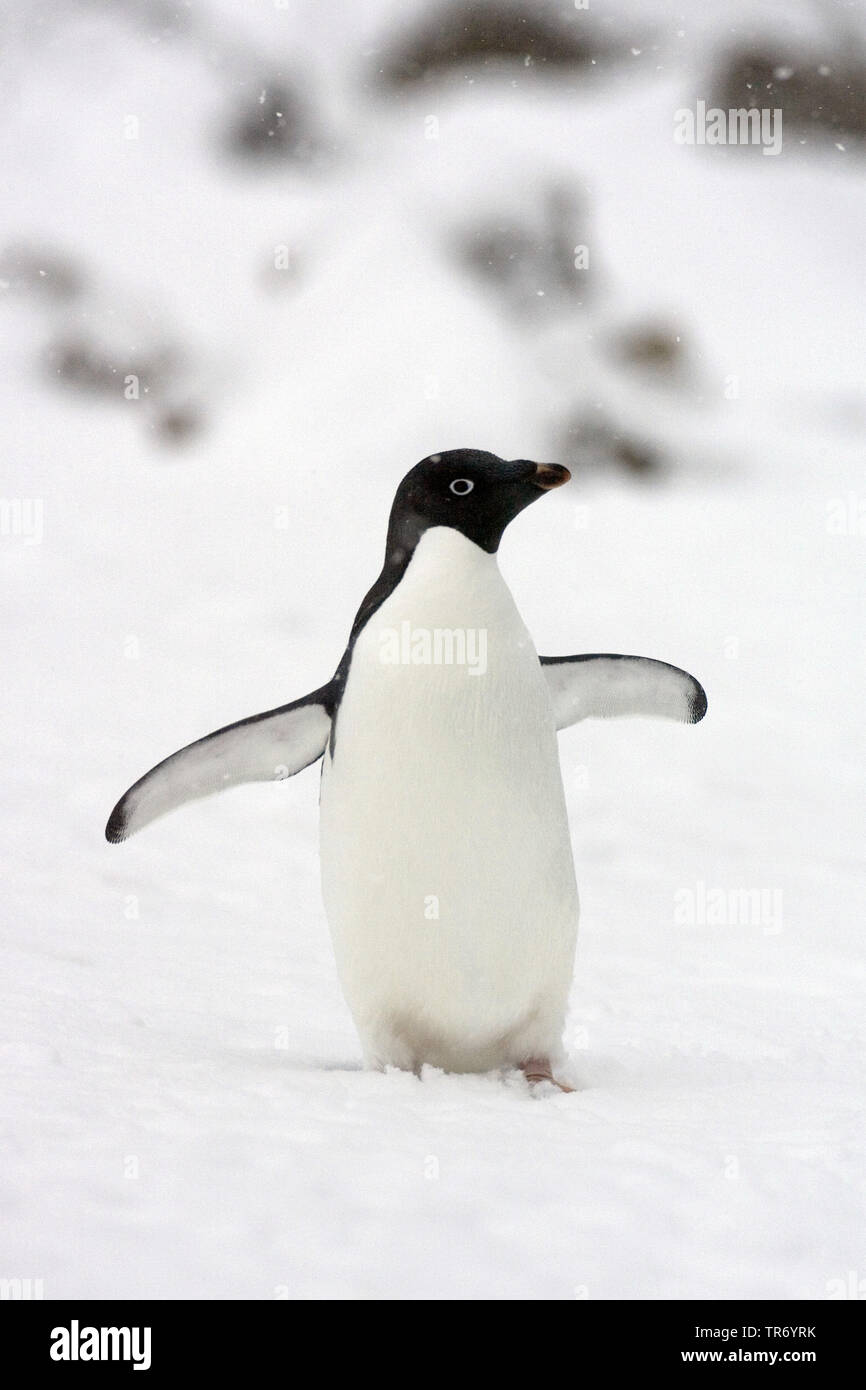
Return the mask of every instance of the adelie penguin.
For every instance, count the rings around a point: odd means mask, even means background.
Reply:
[[[232,724],[178,751],[140,779],[115,806],[105,833],[117,843],[179,805],[236,784],[292,775],[323,758],[320,809],[322,888],[340,979],[370,1067],[419,1070],[426,1063],[454,1073],[520,1067],[530,1081],[555,1081],[572,973],[578,918],[578,898],[555,733],[590,716],[655,715],[695,724],[707,711],[704,690],[691,675],[662,661],[623,655],[539,656],[498,568],[497,552],[504,529],[525,507],[571,478],[567,468],[462,449],[432,455],[413,467],[397,488],[390,516],[383,569],[360,605],[336,672],[326,684],[292,703]]]

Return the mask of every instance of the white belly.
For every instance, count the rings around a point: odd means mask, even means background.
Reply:
[[[578,905],[553,718],[546,682],[535,651],[493,557],[450,528],[435,528],[423,536],[401,583],[364,628],[356,643],[337,720],[334,759],[325,753],[321,800],[321,850],[323,893],[342,985],[370,1064],[417,1067],[426,1062],[452,1070],[480,1070],[558,1054],[573,964]],[[446,664],[448,639],[436,645],[436,629],[466,633],[468,664]],[[430,663],[391,661],[413,653]],[[458,636],[452,655],[462,656]]]

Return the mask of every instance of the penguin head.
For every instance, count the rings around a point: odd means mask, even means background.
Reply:
[[[489,553],[497,550],[504,529],[515,516],[546,492],[569,481],[571,475],[565,467],[554,464],[539,464],[526,460],[504,460],[491,453],[469,449],[457,449],[431,455],[420,462],[404,477],[395,495],[389,529],[389,546],[404,552],[413,550],[423,532],[433,527],[444,526],[456,529]]]

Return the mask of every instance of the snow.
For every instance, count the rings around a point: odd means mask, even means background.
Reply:
[[[377,46],[396,7],[370,1],[345,25],[309,6],[243,7],[199,4],[190,34],[158,39],[129,12],[81,5],[60,19],[22,5],[2,156],[6,177],[0,247],[39,244],[80,263],[86,288],[67,304],[18,289],[2,269],[4,498],[43,501],[41,544],[5,524],[0,546],[5,627],[2,1002],[2,1277],[42,1277],[47,1298],[825,1298],[829,1282],[863,1268],[863,651],[864,495],[862,154],[786,149],[778,159],[674,145],[672,112],[690,98],[687,57],[576,95],[547,79],[514,91],[506,78],[387,99],[358,78],[359,55]],[[501,564],[541,652],[639,651],[692,669],[708,690],[710,714],[696,729],[633,721],[581,726],[560,736],[583,913],[567,1045],[577,1094],[530,1093],[520,1077],[368,1074],[337,983],[318,888],[316,772],[190,806],[118,848],[101,838],[115,798],[158,758],[216,726],[297,697],[331,675],[360,597],[379,569],[389,499],[402,472],[431,450],[470,445],[512,456],[553,458],[558,418],[598,398],[664,446],[673,467],[658,484],[589,471],[516,521],[504,540]],[[587,193],[597,293],[583,318],[559,304],[535,318],[512,309],[456,266],[452,238],[478,214],[535,213],[545,184],[565,177]],[[286,31],[299,69],[309,62],[330,157],[312,173],[290,164],[242,172],[218,151],[226,99],[257,82]],[[157,441],[153,401],[84,397],[51,381],[42,357],[51,339],[72,330],[134,349],[171,342],[182,357],[182,399],[199,405],[206,427],[177,448]],[[602,350],[610,334],[651,314],[681,324],[691,363],[684,388],[625,384]],[[709,19],[691,3],[684,55],[705,54]],[[666,8],[656,4],[630,32],[641,50],[656,23],[675,46]],[[683,923],[682,904],[719,901],[728,921]],[[296,252],[297,276],[273,285],[274,247]],[[765,912],[739,913],[737,893],[763,891]],[[124,139],[126,115],[139,115],[139,139]],[[424,140],[430,112],[439,115],[439,141]]]

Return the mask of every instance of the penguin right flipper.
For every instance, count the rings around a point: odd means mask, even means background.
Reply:
[[[587,718],[606,718],[632,715],[669,718],[685,723],[698,723],[707,711],[706,695],[700,683],[686,671],[659,660],[635,656],[608,654],[587,654],[561,657],[540,657],[553,702],[557,730],[561,730]]]
[[[331,688],[327,685],[294,703],[244,719],[214,732],[170,755],[135,783],[117,803],[106,826],[106,839],[113,844],[124,840],[155,819],[185,803],[245,782],[283,780],[318,760],[326,749],[331,727]]]

